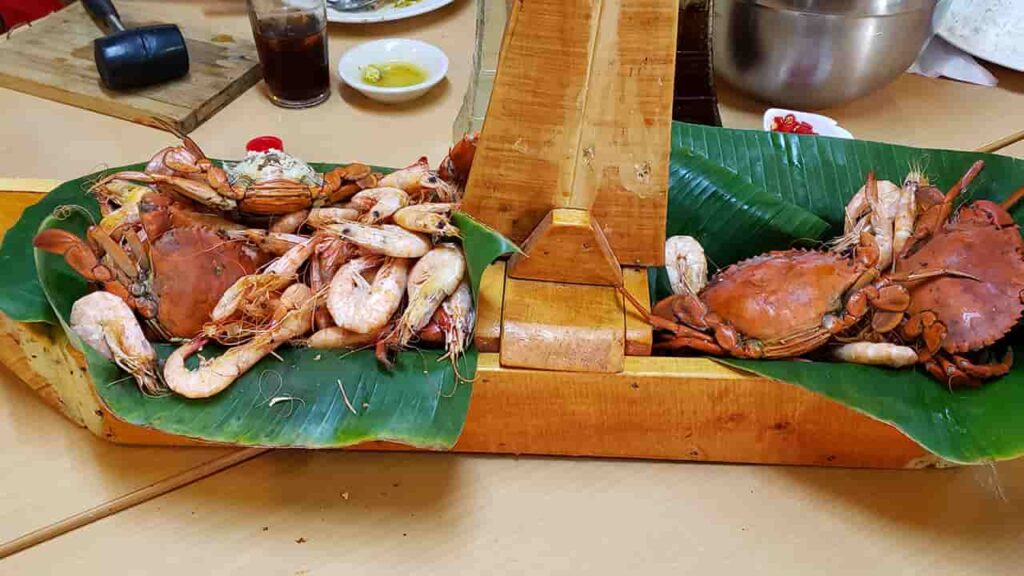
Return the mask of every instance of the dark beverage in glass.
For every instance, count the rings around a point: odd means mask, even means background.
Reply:
[[[250,17],[263,74],[272,101],[279,106],[291,108],[301,108],[316,105],[327,99],[330,93],[330,76],[328,60],[325,5],[323,0],[248,0]]]

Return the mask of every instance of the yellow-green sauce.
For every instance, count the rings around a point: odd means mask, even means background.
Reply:
[[[405,62],[389,62],[385,63],[367,65],[363,70],[362,78],[365,83],[381,87],[405,87],[414,85],[424,82],[427,78],[427,73],[421,68],[413,64]]]

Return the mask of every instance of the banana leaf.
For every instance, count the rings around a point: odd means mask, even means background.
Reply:
[[[762,253],[762,245],[788,246],[816,241],[829,229],[828,223],[808,211],[761,190],[739,175],[686,149],[674,149],[671,155],[669,173],[667,236],[692,235],[704,248],[712,272],[719,263],[728,264]],[[649,268],[649,277],[653,300],[657,301],[672,293],[665,268]]]
[[[963,198],[1001,200],[1024,184],[1024,161],[991,154],[915,148],[865,141],[715,128],[679,123],[673,125],[673,155],[691,153],[742,176],[745,182],[725,189],[738,197],[749,198],[747,184],[812,213],[830,224],[833,234],[841,231],[843,207],[863,182],[870,169],[881,179],[900,181],[911,167],[923,168],[934,184],[947,190],[977,159],[985,160],[985,167]],[[718,359],[724,364],[820,393],[851,408],[892,425],[930,451],[950,462],[967,464],[1009,459],[1024,455],[1024,365],[1016,364],[1010,374],[975,390],[951,390],[926,375],[920,368],[899,370],[825,362]],[[787,248],[786,242],[748,234],[749,247],[758,251]],[[1014,332],[1007,339],[1019,359],[1024,358],[1024,341]],[[683,232],[672,224],[688,217],[671,208],[668,217],[670,233]],[[704,235],[704,244],[735,241],[724,229],[721,236]],[[1014,211],[1019,222],[1024,210],[1019,204]]]
[[[392,441],[426,449],[450,449],[461,433],[470,398],[477,357],[474,347],[458,360],[458,370],[436,350],[413,350],[400,353],[392,370],[382,369],[369,349],[351,353],[282,347],[275,356],[268,356],[221,394],[209,399],[192,400],[176,396],[144,397],[124,372],[79,340],[66,326],[73,302],[88,292],[88,284],[68,267],[61,257],[32,249],[31,241],[37,231],[55,226],[81,235],[98,216],[98,204],[83,192],[97,174],[63,184],[31,209],[6,237],[2,254],[22,289],[0,291],[0,308],[17,321],[59,321],[74,345],[84,353],[98,396],[114,416],[132,424],[201,440],[254,446],[336,448],[373,440]],[[467,216],[458,215],[475,295],[481,272],[494,259],[515,249],[507,240]],[[175,349],[171,344],[156,345],[161,362]],[[208,346],[202,354],[217,355],[222,349]],[[79,209],[54,211],[56,206],[76,205]],[[48,317],[39,305],[40,297],[51,310]],[[192,358],[191,367],[198,365],[198,358]]]
[[[979,158],[986,162],[985,168],[963,196],[961,200],[982,199],[1002,200],[1024,184],[1024,160],[991,154],[946,150],[916,148],[876,142],[758,131],[717,128],[674,122],[672,132],[673,150],[686,150],[739,174],[758,188],[812,213],[831,224],[833,234],[841,232],[844,208],[849,199],[864,184],[868,171],[873,171],[878,179],[901,182],[911,167],[922,169],[940,189],[946,190]],[[1014,215],[1024,215],[1024,206],[1017,204]]]
[[[32,241],[42,221],[53,214],[59,206],[86,205],[83,201],[90,184],[113,170],[100,172],[64,183],[41,198],[39,202],[26,208],[18,222],[7,231],[0,252],[0,269],[4,270],[6,284],[0,292],[0,309],[12,319],[21,322],[57,324],[57,319],[52,308],[46,298],[36,272],[32,246]],[[128,169],[141,169],[144,164],[122,167]],[[98,207],[92,202],[93,215],[98,214]]]

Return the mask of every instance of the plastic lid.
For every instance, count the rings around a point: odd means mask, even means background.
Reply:
[[[283,151],[283,143],[281,139],[275,136],[266,135],[251,139],[246,145],[246,152],[264,152],[271,149],[275,149]]]

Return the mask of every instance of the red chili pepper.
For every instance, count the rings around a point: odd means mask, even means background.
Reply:
[[[812,127],[809,123],[796,120],[795,114],[787,114],[784,116],[777,116],[773,118],[772,131],[788,133],[807,134],[815,134]]]

